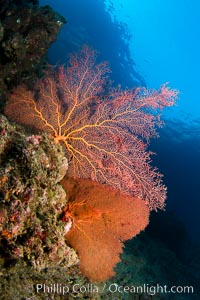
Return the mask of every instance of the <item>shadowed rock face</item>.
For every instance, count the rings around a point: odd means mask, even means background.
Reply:
[[[56,13],[48,6],[38,7],[38,1],[33,0],[19,1],[15,0],[11,1],[4,1],[0,0],[0,49],[0,95],[14,86],[22,82],[31,83],[38,75],[43,61],[44,63],[44,57],[51,43],[55,41],[58,33],[62,26],[66,22],[63,17]]]

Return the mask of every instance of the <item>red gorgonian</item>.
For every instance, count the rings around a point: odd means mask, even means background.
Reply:
[[[158,111],[164,107],[173,105],[178,91],[170,89],[167,85],[163,85],[158,91],[141,88],[123,90],[116,88],[107,88],[107,75],[109,68],[105,62],[96,64],[96,53],[85,45],[80,52],[70,56],[68,67],[61,67],[53,74],[48,74],[37,82],[37,92],[29,90],[23,85],[16,88],[10,97],[5,108],[5,114],[18,122],[32,127],[38,131],[46,131],[54,138],[55,142],[60,142],[65,146],[66,155],[70,162],[68,172],[69,176],[76,178],[89,178],[145,200],[150,209],[163,208],[166,197],[166,189],[162,182],[162,175],[150,165],[150,154],[147,150],[147,145],[149,138],[156,135],[156,127],[162,124],[159,117]]]

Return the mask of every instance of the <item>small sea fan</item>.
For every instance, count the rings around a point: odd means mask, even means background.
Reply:
[[[67,232],[66,237],[67,243],[74,248],[78,252],[80,260],[80,268],[84,275],[93,281],[103,281],[109,278],[115,274],[113,270],[114,267],[120,260],[119,254],[122,253],[123,241],[130,239],[136,235],[148,225],[149,219],[149,209],[142,200],[120,192],[107,186],[96,183],[90,180],[82,179],[76,181],[67,177],[61,182],[67,193],[68,202],[64,212],[63,221],[72,222],[72,228]]]

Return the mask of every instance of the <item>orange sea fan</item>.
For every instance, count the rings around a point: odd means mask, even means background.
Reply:
[[[86,179],[75,180],[70,178],[66,178],[61,182],[67,193],[68,202],[64,212],[63,221],[72,222],[72,226],[66,235],[67,243],[73,247],[78,252],[80,260],[80,268],[84,275],[92,281],[103,281],[111,277],[116,273],[113,270],[114,267],[120,260],[119,254],[122,253],[123,241],[130,239],[136,235],[148,225],[149,219],[149,209],[142,200],[125,194],[111,188]]]
[[[56,143],[61,143],[64,147],[69,162],[68,175],[74,178],[89,178],[99,183],[108,185],[121,191],[137,197],[147,202],[151,210],[164,209],[166,196],[166,188],[162,182],[162,176],[156,168],[151,167],[151,152],[148,151],[147,146],[150,138],[157,136],[156,128],[161,126],[159,112],[165,107],[172,106],[176,100],[178,92],[170,89],[167,85],[162,85],[158,91],[145,88],[130,89],[123,90],[109,86],[107,74],[110,70],[106,62],[96,64],[96,53],[86,45],[78,53],[70,56],[67,68],[61,66],[56,73],[49,70],[43,78],[38,81],[35,89],[30,90],[24,85],[18,86],[9,97],[4,109],[5,115],[37,132],[43,131],[49,133]]]

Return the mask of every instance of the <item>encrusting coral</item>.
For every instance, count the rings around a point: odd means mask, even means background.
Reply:
[[[68,203],[64,210],[63,221],[67,222],[69,230],[65,236],[68,244],[74,248],[78,252],[80,259],[80,268],[84,275],[93,281],[103,281],[109,278],[115,274],[113,270],[114,266],[120,261],[119,255],[122,253],[123,241],[130,239],[136,235],[148,225],[149,217],[149,209],[142,200],[128,195],[111,188],[86,179],[82,179],[76,180],[66,177],[61,182],[66,191]]]
[[[68,267],[78,262],[77,256],[74,250],[67,246],[64,236],[66,231],[65,226],[61,219],[62,211],[66,203],[66,198],[65,191],[58,182],[62,179],[66,172],[68,167],[68,163],[65,157],[61,146],[56,144],[44,134],[39,136],[37,135],[27,135],[21,127],[10,124],[5,117],[0,115],[0,251],[5,259],[10,259],[17,260],[21,258],[36,269],[39,270],[53,266],[63,266]]]

